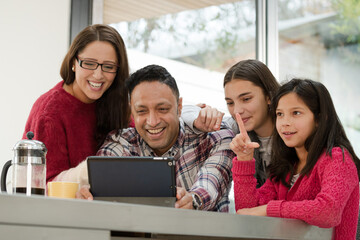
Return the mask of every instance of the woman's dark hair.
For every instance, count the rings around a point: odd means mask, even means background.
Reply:
[[[229,82],[235,79],[246,80],[251,82],[262,89],[265,96],[271,100],[279,87],[280,86],[276,79],[266,65],[260,61],[252,59],[247,60],[243,60],[237,63],[230,68],[225,75],[223,85],[224,87]]]
[[[321,154],[325,151],[331,157],[333,147],[340,147],[344,153],[345,148],[349,152],[358,170],[359,175],[360,164],[359,159],[356,155],[351,144],[346,135],[342,125],[338,117],[330,95],[327,89],[322,83],[306,79],[298,79],[294,78],[281,86],[272,101],[272,108],[276,110],[280,99],[284,96],[293,92],[304,102],[314,115],[317,126],[314,131],[305,142],[305,148],[308,152],[306,164],[300,173],[302,175],[309,174],[313,168]],[[277,182],[280,181],[286,186],[290,187],[290,183],[286,181],[287,174],[290,172],[292,176],[295,172],[295,167],[299,161],[294,148],[286,146],[275,128],[272,138],[272,151],[271,162],[268,168],[270,178]],[[274,116],[276,120],[275,112]]]
[[[113,130],[118,130],[128,126],[130,113],[128,98],[128,93],[124,83],[129,76],[129,66],[124,42],[119,33],[114,28],[107,25],[99,24],[86,27],[78,34],[73,41],[62,63],[60,74],[65,84],[69,85],[73,83],[75,79],[75,74],[72,70],[78,55],[89,44],[95,41],[102,41],[110,43],[113,47],[115,49],[119,68],[112,84],[96,103],[96,113],[97,123],[95,137],[99,148],[109,132]]]

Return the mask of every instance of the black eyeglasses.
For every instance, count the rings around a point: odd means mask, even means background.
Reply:
[[[118,68],[118,66],[117,65],[105,63],[101,64],[93,61],[87,60],[80,60],[77,56],[76,58],[80,66],[81,67],[85,69],[92,70],[96,70],[98,67],[100,65],[103,72],[114,73],[116,73]]]

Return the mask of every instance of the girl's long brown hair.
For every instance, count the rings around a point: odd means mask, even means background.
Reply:
[[[330,157],[332,154],[332,148],[339,147],[344,151],[346,149],[351,156],[358,170],[359,177],[360,161],[356,155],[351,144],[346,135],[343,127],[338,117],[329,92],[322,83],[306,79],[297,79],[295,78],[281,86],[272,101],[272,107],[275,111],[280,99],[285,95],[293,92],[304,102],[314,115],[317,126],[314,132],[305,142],[305,148],[308,152],[307,162],[300,174],[302,175],[309,174],[315,165],[321,154],[325,151]],[[268,168],[270,178],[276,181],[280,181],[286,186],[290,186],[286,179],[289,172],[293,175],[295,171],[295,166],[299,161],[294,148],[287,147],[276,130],[273,131],[272,153],[271,162]],[[272,116],[276,119],[276,113]]]

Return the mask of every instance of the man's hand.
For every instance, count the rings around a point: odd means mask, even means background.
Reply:
[[[262,216],[267,216],[266,209],[267,209],[267,205],[264,205],[260,206],[251,208],[247,208],[239,209],[237,212],[237,214],[244,215]]]
[[[192,196],[191,193],[187,192],[184,188],[178,187],[177,188],[177,192],[176,196],[177,200],[175,204],[175,208],[190,209],[194,209],[193,206]]]
[[[258,148],[259,144],[256,142],[251,142],[251,140],[247,133],[241,117],[239,113],[236,113],[236,120],[239,127],[240,133],[235,136],[230,144],[230,147],[233,152],[237,155],[237,159],[240,161],[249,161],[253,159],[254,148]]]
[[[207,132],[216,131],[220,129],[221,122],[224,115],[224,113],[219,111],[215,108],[213,108],[205,104],[197,104],[201,109],[198,116],[194,121],[194,127],[203,132]]]
[[[76,198],[78,199],[82,199],[93,200],[93,197],[89,190],[89,186],[84,186],[80,188],[81,189],[76,192]]]

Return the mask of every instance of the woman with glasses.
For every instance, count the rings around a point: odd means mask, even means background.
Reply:
[[[74,181],[82,183],[80,176],[87,176],[86,157],[95,155],[108,133],[113,130],[117,130],[129,126],[129,112],[128,94],[123,83],[129,75],[129,69],[127,55],[124,43],[118,32],[113,27],[98,24],[87,27],[78,34],[72,43],[64,59],[60,70],[60,74],[63,80],[37,100],[33,106],[25,127],[24,138],[29,130],[35,133],[34,139],[42,141],[48,149],[47,158],[47,181],[54,181],[59,180]]]

